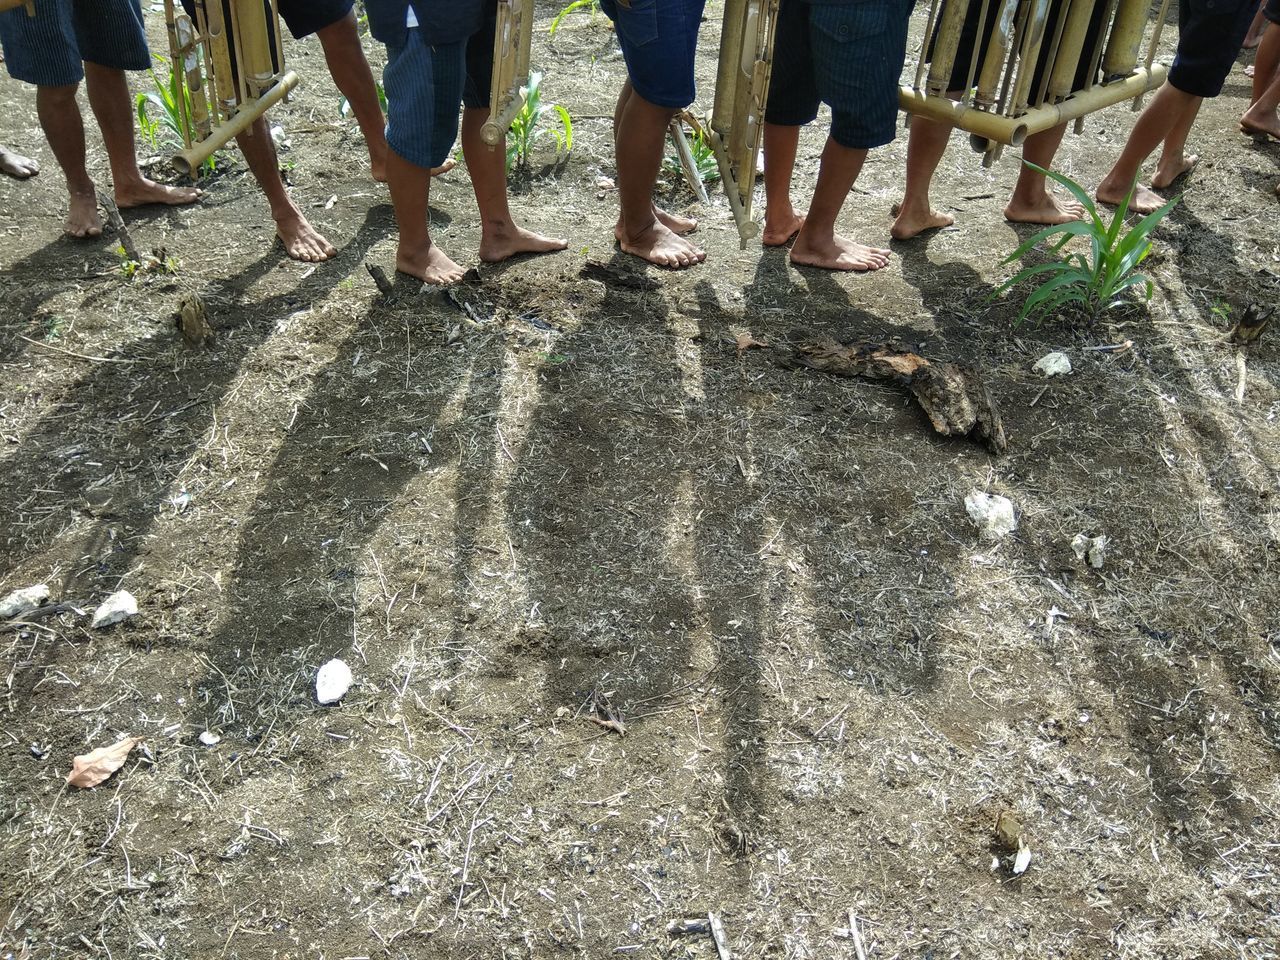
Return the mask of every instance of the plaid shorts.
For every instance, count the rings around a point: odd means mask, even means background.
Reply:
[[[784,126],[801,126],[816,118],[820,101],[832,107],[831,139],[850,149],[868,149],[885,145],[895,139],[900,75],[905,61],[908,24],[915,0],[864,0],[842,3],[811,3],[806,0],[781,0],[776,30],[773,65],[766,107],[766,122]]]
[[[383,74],[384,89],[387,97],[387,119],[386,136],[389,146],[398,156],[420,167],[429,168],[439,166],[447,159],[457,137],[466,63],[466,40],[428,47],[418,27],[406,31],[404,46],[387,45],[388,61]]]
[[[83,61],[114,69],[143,70],[152,65],[144,30],[140,0],[36,0],[36,17],[30,17],[23,6],[0,14],[0,38],[9,74],[15,79],[40,86],[64,86],[78,83],[84,76]]]

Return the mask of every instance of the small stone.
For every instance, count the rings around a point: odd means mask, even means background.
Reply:
[[[335,658],[322,665],[317,674],[316,681],[316,696],[319,704],[326,705],[339,702],[349,689],[353,681],[351,670],[345,662],[340,659]]]
[[[1105,557],[1105,552],[1109,543],[1108,538],[1104,535],[1089,538],[1082,533],[1076,535],[1071,544],[1072,549],[1079,561],[1085,562],[1094,569],[1102,569]]]
[[[203,745],[212,747],[220,743],[221,737],[217,734],[209,730],[201,731],[198,739]]]
[[[1041,358],[1033,365],[1033,369],[1046,377],[1071,375],[1073,369],[1069,358],[1065,353],[1054,351]]]
[[[975,489],[967,495],[964,502],[968,514],[978,528],[983,538],[990,540],[999,540],[1018,528],[1013,504],[1009,499],[999,495],[991,495]]]
[[[134,616],[139,612],[137,601],[129,591],[122,590],[111,595],[98,607],[93,616],[90,626],[95,629],[100,629],[121,622]]]
[[[27,588],[15,590],[0,600],[0,620],[20,617],[44,605],[50,595],[49,587],[45,584],[39,584]]]

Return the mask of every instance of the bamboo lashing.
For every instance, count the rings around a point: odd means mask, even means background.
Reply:
[[[925,18],[927,26],[921,60],[909,72],[910,85],[901,87],[898,104],[907,112],[966,129],[989,165],[1005,145],[1018,146],[1028,137],[1126,100],[1134,100],[1163,83],[1168,69],[1155,61],[1165,9],[1163,5],[1151,32],[1144,64],[1138,65],[1150,14],[1150,0],[932,0]],[[979,9],[977,37],[966,70],[957,63],[967,17],[973,9]],[[968,82],[958,92],[952,78],[967,74]],[[992,20],[988,34],[982,27]]]
[[[752,217],[752,206],[771,67],[779,0],[726,0],[713,109],[706,127],[706,137],[713,150],[743,247],[759,230]]]
[[[172,0],[164,0],[172,67],[178,82],[176,102],[185,146],[170,159],[174,167],[194,178],[205,160],[229,141],[244,132],[299,83],[295,72],[285,70],[276,0],[195,0],[195,22]]]
[[[530,56],[534,13],[532,0],[498,0],[497,21],[491,88],[490,115],[481,130],[481,140],[491,147],[496,146],[505,136],[515,118],[524,107],[530,70]]]
[[[34,0],[0,0],[0,14],[19,7],[24,7],[29,17],[35,17],[36,13]]]

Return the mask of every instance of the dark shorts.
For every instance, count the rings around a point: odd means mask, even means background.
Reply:
[[[896,131],[899,81],[905,58],[908,24],[915,0],[860,0],[850,3],[812,4],[803,0],[781,0],[775,38],[773,64],[766,108],[766,122],[784,126],[801,126],[816,118],[820,101],[828,104],[832,111],[831,137],[842,147],[867,150],[893,141]]]
[[[36,17],[29,17],[23,6],[0,14],[0,43],[3,47],[7,71],[15,79],[41,86],[60,86],[78,83],[83,77],[83,61],[114,69],[140,70],[149,68],[152,63],[144,30],[140,0],[36,0]]]
[[[497,2],[488,3],[481,28],[468,39],[466,49],[466,72],[463,99],[464,105],[469,108],[488,108],[491,104],[491,92],[497,22]]]
[[[1179,0],[1179,38],[1176,54],[1168,75],[1168,83],[1184,93],[1205,98],[1213,98],[1219,94],[1234,64],[1257,8],[1257,0]]]
[[[387,45],[388,60],[382,77],[387,101],[387,120],[386,135],[389,146],[402,158],[420,167],[429,168],[439,166],[447,159],[457,137],[465,69],[466,40],[428,47],[418,27],[407,31],[404,46]]]
[[[995,30],[1001,4],[996,0],[990,0],[985,21],[980,24],[982,0],[971,0],[962,29],[947,92],[956,93],[964,91],[969,84],[971,61],[976,46],[978,50],[977,62],[972,67],[972,74],[975,84],[982,70],[992,34]],[[1051,68],[1052,39],[1056,31],[1058,22],[1067,5],[1063,0],[1051,0],[1045,27],[1044,39],[1029,90],[1030,102],[1034,104]],[[1072,90],[1081,90],[1090,84],[1089,69],[1091,61],[1091,53],[1098,44],[1103,27],[1106,4],[1099,0],[1094,6],[1080,60],[1073,83]],[[941,19],[940,8],[939,21],[931,45],[936,41]]]
[[[657,106],[675,110],[682,109],[692,103],[696,95],[694,68],[698,32],[706,0],[621,0],[600,0],[601,8],[614,23],[633,89],[645,100]]]
[[[1268,0],[1263,9],[1264,17],[1272,23],[1280,24],[1280,0]]]
[[[345,18],[353,10],[354,0],[277,0],[277,10],[294,38],[299,39],[315,33]]]

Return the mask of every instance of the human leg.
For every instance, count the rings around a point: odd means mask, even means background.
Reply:
[[[236,140],[249,168],[268,202],[277,234],[290,258],[308,262],[319,262],[332,258],[337,250],[309,222],[290,196],[279,172],[278,159],[266,119],[260,116],[247,132],[238,136]]]
[[[1257,50],[1250,106],[1241,117],[1241,128],[1246,133],[1254,135],[1265,135],[1280,139],[1280,115],[1276,112],[1280,101],[1280,0],[1270,0],[1264,11],[1268,19],[1269,27],[1262,38]]]
[[[954,224],[954,217],[935,210],[931,204],[930,191],[932,179],[947,147],[953,127],[949,124],[932,120],[922,116],[912,116],[909,129],[904,194],[897,207],[895,221],[891,228],[891,236],[898,240],[911,239],[927,231],[944,228]]]
[[[76,97],[78,84],[36,87],[37,114],[43,131],[53,153],[66,178],[69,196],[69,212],[63,228],[69,236],[80,238],[101,235],[102,223],[97,210],[96,188],[87,171],[83,121]]]
[[[348,11],[345,16],[319,29],[316,34],[320,41],[334,83],[350,105],[365,139],[370,158],[372,174],[375,180],[385,181],[387,147],[384,130],[385,122],[372,73],[360,42],[354,12]]]
[[[1084,206],[1077,201],[1058,198],[1049,190],[1046,175],[1026,164],[1031,163],[1044,170],[1049,170],[1066,130],[1066,123],[1048,130],[1028,137],[1023,146],[1023,159],[1028,162],[1021,166],[1015,188],[1004,213],[1009,221],[1047,225],[1060,224],[1084,218],[1085,214]]]
[[[781,246],[790,242],[803,226],[804,218],[794,207],[791,195],[791,184],[801,128],[816,118],[820,99],[813,67],[809,27],[809,5],[801,0],[781,0],[776,21],[773,65],[765,112],[762,141],[764,165],[765,207],[762,241],[765,246]]]

